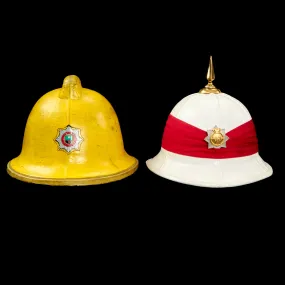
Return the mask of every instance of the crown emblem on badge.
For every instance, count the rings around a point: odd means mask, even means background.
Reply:
[[[215,148],[217,149],[222,148],[226,148],[226,143],[229,138],[225,133],[225,129],[218,128],[216,125],[213,129],[207,131],[208,136],[205,139],[205,140],[208,144],[208,148]]]
[[[56,138],[55,140],[58,144],[59,150],[62,150],[68,153],[70,153],[73,151],[80,150],[80,146],[83,140],[81,136],[80,129],[74,128],[69,125],[62,129],[58,129],[58,133]]]

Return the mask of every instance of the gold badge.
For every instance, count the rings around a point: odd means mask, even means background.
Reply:
[[[205,139],[206,142],[208,142],[208,148],[214,148],[218,149],[224,147],[222,148],[226,148],[226,142],[229,138],[225,133],[225,129],[221,129],[216,126],[211,130],[206,131],[208,135]]]

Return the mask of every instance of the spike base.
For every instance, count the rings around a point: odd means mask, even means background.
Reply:
[[[208,83],[204,88],[199,91],[199,93],[204,94],[217,94],[221,93],[221,91],[215,87],[212,83]]]

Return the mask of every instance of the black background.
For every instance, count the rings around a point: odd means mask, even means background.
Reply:
[[[258,3],[188,1],[183,4],[176,2],[121,2],[93,1],[89,4],[76,2],[53,3],[40,1],[31,3],[26,2],[2,2],[0,19],[1,73],[1,150],[0,223],[2,274],[9,265],[13,270],[9,277],[32,277],[44,270],[40,277],[45,280],[56,270],[64,275],[64,280],[70,276],[74,279],[81,263],[85,273],[91,268],[93,278],[99,275],[102,267],[107,270],[104,280],[110,277],[131,279],[134,272],[136,279],[145,279],[149,271],[168,278],[175,273],[175,284],[183,271],[187,271],[187,279],[192,280],[197,267],[202,270],[199,277],[230,281],[240,279],[244,272],[264,279],[270,265],[274,267],[274,274],[269,274],[271,284],[280,267],[284,209],[282,195],[283,190],[284,130],[284,80],[283,11],[270,2]],[[136,173],[126,179],[109,184],[84,187],[54,187],[28,184],[11,178],[6,172],[6,164],[20,153],[26,120],[36,101],[47,92],[61,86],[64,77],[71,74],[79,76],[84,87],[98,91],[108,99],[118,115],[127,152],[137,158],[140,164]],[[158,153],[165,122],[173,107],[185,96],[199,91],[206,83],[206,75],[210,55],[213,56],[216,75],[215,85],[223,91],[241,101],[249,110],[256,126],[261,157],[273,167],[273,176],[260,182],[240,187],[220,189],[202,188],[176,183],[157,176],[147,169],[145,161]],[[125,266],[119,273],[114,270],[112,264]],[[22,272],[17,268],[17,264],[30,267]],[[176,263],[179,267],[179,275],[174,272]],[[80,284],[86,274],[80,274]],[[64,271],[66,265],[74,270]],[[41,260],[48,262],[47,267]],[[164,270],[158,270],[161,264]]]
[[[5,135],[2,141],[1,165],[3,185],[1,193],[12,199],[12,203],[22,203],[22,199],[31,206],[40,208],[44,206],[61,208],[68,207],[74,211],[116,207],[117,212],[141,210],[142,215],[146,215],[151,209],[166,214],[182,211],[186,214],[195,208],[197,217],[209,211],[225,213],[233,208],[239,216],[246,210],[266,216],[277,209],[276,204],[279,199],[279,192],[276,180],[277,159],[274,155],[275,148],[272,139],[272,133],[275,125],[277,109],[276,101],[271,99],[278,94],[277,68],[281,57],[280,48],[272,28],[264,18],[256,12],[253,17],[250,11],[243,11],[232,26],[228,24],[232,14],[228,12],[219,17],[207,12],[180,9],[176,12],[170,7],[149,7],[120,6],[120,11],[113,5],[107,9],[88,9],[78,10],[71,6],[71,12],[55,9],[44,15],[35,13],[31,21],[23,21],[21,25],[6,31],[7,41],[4,47],[3,60],[5,75],[5,107],[2,114],[5,127]],[[33,106],[40,97],[49,91],[61,87],[64,77],[72,74],[78,75],[84,87],[95,90],[105,96],[115,109],[120,122],[126,151],[139,160],[139,168],[135,174],[123,180],[109,184],[79,187],[53,187],[29,184],[13,179],[6,174],[6,163],[20,153],[26,120]],[[145,161],[158,153],[166,120],[173,107],[185,96],[199,91],[206,83],[206,75],[210,54],[213,58],[216,76],[215,85],[224,92],[238,99],[248,108],[256,125],[261,157],[273,167],[273,176],[260,182],[240,187],[220,189],[202,188],[180,184],[158,177],[147,169]]]

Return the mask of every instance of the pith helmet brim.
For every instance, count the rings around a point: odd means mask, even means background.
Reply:
[[[162,177],[173,181],[195,186],[215,188],[234,187],[253,183],[271,176],[273,173],[272,167],[262,159],[258,153],[249,156],[227,159],[210,159],[189,157],[169,152],[162,148],[158,154],[153,158],[146,161],[147,167],[154,173]]]

